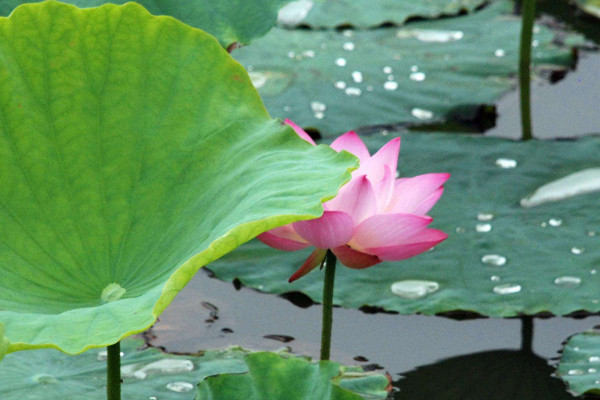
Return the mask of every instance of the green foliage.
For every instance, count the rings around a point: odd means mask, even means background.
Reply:
[[[475,13],[460,17],[410,23],[402,28],[386,28],[364,31],[319,31],[273,29],[269,34],[253,45],[234,52],[234,57],[247,67],[253,80],[272,115],[290,119],[302,126],[319,128],[322,135],[331,137],[360,127],[380,125],[429,123],[451,118],[472,119],[481,104],[491,104],[503,94],[516,86],[520,19],[510,13],[514,5],[512,1],[498,1]],[[571,49],[558,46],[553,42],[555,34],[545,27],[540,26],[534,38],[537,42],[533,55],[533,64],[546,69],[566,69],[575,61]],[[574,43],[582,41],[581,37],[575,36]]]
[[[563,348],[561,359],[558,365],[556,373],[568,386],[571,392],[576,395],[591,394],[600,395],[600,332],[597,330],[590,330],[570,337]]]
[[[219,42],[225,47],[236,42],[247,44],[253,40],[266,34],[275,23],[278,10],[287,0],[221,0],[217,1],[207,0],[139,0],[136,2],[143,6],[151,13],[155,15],[167,15],[178,19],[194,27],[199,28],[218,38]],[[130,0],[64,0],[63,2],[71,4],[81,8],[97,7],[107,3],[124,4]],[[18,5],[37,2],[41,0],[0,0],[0,15],[8,16]]]
[[[366,305],[406,314],[421,313],[431,315],[459,310],[473,312],[492,317],[507,317],[547,312],[562,316],[580,310],[600,312],[600,296],[597,289],[600,284],[600,217],[598,211],[598,191],[528,208],[521,207],[520,202],[541,186],[578,171],[598,166],[600,138],[590,137],[572,141],[530,141],[525,143],[487,137],[450,134],[407,134],[402,135],[399,165],[402,177],[432,172],[448,172],[452,174],[443,195],[430,214],[435,219],[431,226],[449,233],[449,238],[433,250],[401,262],[386,262],[364,270],[353,270],[342,267],[337,269],[334,303],[349,308],[358,308]],[[286,280],[303,262],[310,251],[285,252],[270,248],[254,240],[209,267],[219,279],[230,281],[237,277],[245,285],[271,293],[299,291],[320,303],[323,278],[322,273],[314,272],[290,284]],[[372,153],[389,140],[391,136],[377,135],[363,138]],[[392,284],[402,281],[398,289],[399,295],[392,293]]]
[[[348,171],[357,161],[347,153],[339,154],[324,146],[311,147],[285,126],[269,117],[243,68],[228,55],[213,37],[168,17],[153,17],[138,4],[110,5],[82,10],[56,1],[22,6],[0,22],[0,219],[0,322],[5,330],[1,348],[9,352],[53,346],[71,354],[112,343],[149,327],[198,269],[269,228],[321,215],[320,202],[333,196],[350,175]]]
[[[241,374],[223,374],[207,378],[199,384],[195,400],[217,400],[221,399],[236,400],[284,399],[289,400],[342,400],[385,399],[387,395],[386,388],[389,382],[385,376],[377,374],[364,373],[360,367],[345,367],[333,362],[325,361],[314,363],[303,359],[286,357],[271,353],[249,353],[244,360],[248,368],[248,372]],[[345,388],[345,381],[355,392]]]

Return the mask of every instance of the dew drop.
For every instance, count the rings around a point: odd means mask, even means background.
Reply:
[[[423,120],[427,120],[433,118],[433,112],[428,110],[417,108],[413,108],[411,111],[412,116],[413,116],[418,119]]]
[[[588,272],[593,275],[597,274],[597,270],[596,269],[592,269]]]
[[[415,29],[410,30],[408,29],[402,29],[397,31],[396,36],[398,38],[404,39],[405,38],[415,38],[420,41],[430,43],[443,43],[460,40],[464,37],[464,33],[461,31],[447,31],[437,30]]]
[[[506,257],[496,254],[486,254],[481,258],[481,262],[488,265],[493,266],[501,266],[505,265],[507,261]]]
[[[393,81],[395,79],[394,75],[388,75],[387,78],[388,81]]]
[[[592,374],[597,372],[597,369],[595,368],[590,368],[587,370],[589,371],[587,372]]]
[[[384,66],[383,68],[383,72],[386,74],[391,74],[393,71],[392,67],[388,66]]]
[[[411,72],[417,72],[419,69],[420,68],[416,65],[412,65],[410,68]]]
[[[551,218],[548,222],[549,225],[555,227],[561,226],[563,222],[562,219],[556,218]]]
[[[297,0],[289,3],[280,9],[278,13],[277,21],[280,25],[289,26],[296,26],[305,19],[311,9],[313,5],[313,1],[307,0]]]
[[[543,221],[545,222],[542,222],[541,221],[540,226],[545,228],[546,226],[547,228],[547,222]]]
[[[563,276],[556,278],[554,281],[555,285],[566,287],[570,288],[579,286],[581,284],[581,280],[579,277],[571,276]]]
[[[501,280],[500,276],[496,275],[492,275],[490,278],[491,281],[496,282],[500,281]]]
[[[370,85],[369,84],[366,88],[366,89],[368,92],[372,92],[374,89],[374,87]]]
[[[507,284],[502,284],[498,285],[493,288],[494,293],[502,295],[505,295],[517,293],[521,291],[521,286],[517,284],[509,283],[505,283]]]
[[[359,71],[353,71],[351,75],[352,75],[352,79],[353,79],[355,83],[360,83],[363,81],[363,77],[361,72]]]
[[[398,83],[394,81],[386,81],[383,86],[385,90],[392,91],[397,89],[398,87]]]
[[[539,40],[533,40],[531,44],[532,44],[532,48],[533,46],[534,48],[539,46]]]
[[[349,87],[345,89],[345,91],[346,95],[356,97],[356,96],[360,96],[362,92],[360,88],[353,87]]]
[[[314,112],[314,117],[317,119],[323,119],[325,115],[323,112],[316,112],[315,114]]]
[[[316,113],[317,112],[323,112],[327,110],[326,104],[323,103],[318,101],[313,101],[310,103],[312,111]]]
[[[344,81],[337,81],[334,85],[336,88],[341,90],[345,89],[347,85],[346,84]]]
[[[572,247],[571,249],[571,253],[577,255],[579,255],[585,252],[585,249],[581,247]]]
[[[312,50],[307,50],[303,52],[302,55],[308,58],[314,58],[315,56],[315,52]]]
[[[582,375],[586,372],[584,370],[580,369],[570,369],[572,370],[568,370],[567,374],[570,376],[575,376]]]
[[[600,363],[600,356],[591,356],[588,358],[588,362],[593,363]]]
[[[456,233],[465,233],[466,231],[467,230],[463,227],[458,227],[455,229]]]
[[[541,30],[539,26],[534,26],[533,29],[533,33],[537,34],[540,33],[540,29]]]
[[[147,375],[152,374],[176,374],[180,373],[187,372],[194,370],[194,365],[192,361],[185,359],[163,359],[149,364],[143,367],[141,371],[145,372]]]
[[[482,221],[482,222],[486,221],[490,221],[494,219],[495,217],[496,216],[492,213],[478,213],[477,216],[478,221]]]
[[[155,396],[150,396],[149,395],[148,400],[157,400],[159,399]]]
[[[422,72],[414,72],[410,74],[409,78],[414,81],[424,81],[426,78],[426,74]]]
[[[500,58],[505,56],[505,50],[503,49],[499,48],[495,50],[494,54],[495,56]]]
[[[194,388],[194,387],[191,383],[179,381],[175,382],[172,382],[167,384],[166,386],[169,390],[180,393],[191,392]]]
[[[355,46],[353,42],[345,42],[342,47],[343,47],[344,50],[349,51],[353,51],[355,48]]]
[[[391,285],[391,290],[394,295],[404,298],[409,299],[416,299],[421,298],[425,296],[438,290],[439,288],[439,284],[433,281],[415,280],[405,280],[396,282]]]
[[[477,232],[484,233],[490,232],[492,229],[492,225],[488,223],[481,223],[483,224],[478,224],[474,227]]]
[[[507,169],[512,168],[516,168],[517,166],[517,161],[512,159],[502,158],[498,158],[495,163],[498,167]]]
[[[353,35],[353,31],[349,29],[347,29],[342,32],[343,36],[348,37],[352,37]]]
[[[286,113],[287,112],[291,111],[291,107],[289,106],[284,106],[283,109]]]
[[[384,136],[387,136],[389,133],[389,131],[387,130],[382,130],[381,134]]]
[[[591,230],[587,232],[587,234],[589,237],[593,237],[597,235],[597,232],[592,230]]]
[[[345,58],[337,58],[335,61],[336,65],[340,66],[341,67],[346,66],[347,62]]]
[[[292,58],[291,59],[295,58],[296,55],[295,52],[291,51],[290,50],[287,54],[288,58]]]

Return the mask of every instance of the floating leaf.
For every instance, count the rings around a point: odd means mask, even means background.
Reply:
[[[122,394],[124,399],[146,399],[175,400],[190,397],[198,382],[210,377],[221,374],[247,374],[250,368],[246,356],[249,352],[238,347],[231,347],[227,349],[205,351],[197,355],[184,355],[180,356],[163,353],[153,348],[143,349],[144,341],[127,339],[122,342],[121,347]],[[101,398],[105,396],[106,350],[91,351],[75,356],[69,356],[54,350],[41,350],[33,352],[23,352],[8,355],[0,364],[0,397],[4,400],[58,400],[62,399],[81,400]],[[364,373],[360,367],[346,367],[333,363],[326,363],[324,370],[333,371],[335,376],[344,371],[341,382],[337,376],[334,380],[334,384],[349,388],[369,398],[385,398],[388,381],[383,375]],[[266,367],[270,368],[267,360],[275,359],[275,365],[280,366],[312,365],[302,359],[295,362],[289,358],[268,353],[251,353],[251,359],[258,358],[259,362],[267,363]]]
[[[463,12],[469,12],[486,3],[486,0],[405,0],[401,1],[391,0],[372,0],[368,2],[360,2],[349,0],[297,0],[289,3],[280,10],[279,14],[278,23],[284,26],[291,27],[300,25],[318,28],[329,28],[343,26],[366,28],[388,23],[401,24],[412,18],[436,18],[453,15]]]
[[[440,200],[430,213],[435,218],[431,226],[449,233],[449,238],[433,250],[401,262],[387,262],[362,270],[337,268],[334,303],[349,308],[371,306],[405,314],[420,313],[426,314],[449,313],[460,310],[492,317],[508,317],[524,314],[550,313],[564,315],[583,310],[590,312],[600,312],[600,219],[598,193],[590,193],[531,208],[522,208],[518,201],[541,186],[571,173],[599,166],[600,138],[590,137],[572,141],[537,141],[519,142],[487,137],[446,134],[406,134],[402,135],[399,165],[402,177],[432,172],[448,172],[452,175]],[[322,300],[323,273],[315,271],[291,284],[286,281],[303,262],[311,251],[283,252],[252,241],[209,267],[219,279],[230,281],[237,278],[245,285],[271,293],[302,292],[318,303]],[[390,135],[363,137],[372,153],[391,139]]]
[[[174,17],[194,27],[199,28],[217,37],[220,43],[225,47],[237,42],[247,44],[253,40],[266,34],[275,24],[278,10],[287,0],[187,0],[183,1],[161,0],[139,0],[136,2],[143,6],[151,13],[155,15],[166,15]],[[130,0],[65,0],[62,2],[72,4],[80,8],[97,7],[107,3],[124,4]],[[12,12],[15,7],[22,4],[39,2],[41,0],[0,0],[0,15],[7,16]]]
[[[71,354],[113,343],[130,334],[147,329],[199,268],[271,227],[321,214],[320,201],[331,197],[349,176],[347,169],[355,162],[349,154],[339,154],[323,146],[313,147],[298,138],[292,130],[269,118],[245,71],[208,35],[168,17],[154,17],[136,3],[82,10],[56,2],[19,6],[8,19],[0,19],[0,183],[0,324],[4,324],[7,352],[53,346]]]
[[[389,393],[385,390],[389,383],[385,376],[378,374],[366,373],[359,367],[345,367],[331,361],[323,361],[316,363],[297,358],[289,358],[271,353],[251,353],[245,356],[245,362],[248,367],[248,372],[241,374],[224,374],[207,378],[199,384],[196,400],[215,400],[219,399],[238,400],[280,399],[293,400],[342,400],[385,399]],[[354,392],[344,387],[351,386]]]
[[[442,360],[434,364],[420,367],[407,373],[403,373],[403,378],[394,384],[400,389],[400,398],[405,398],[413,400],[427,400],[437,398],[447,400],[515,400],[534,400],[545,399],[560,400],[573,398],[565,390],[564,385],[557,379],[551,376],[553,369],[543,358],[530,353],[518,351],[499,350],[479,353]]]
[[[600,1],[598,0],[575,0],[575,4],[582,10],[587,13],[597,18],[600,18]]]
[[[247,67],[254,82],[272,115],[289,118],[300,125],[318,128],[323,135],[335,135],[364,126],[378,125],[427,123],[456,117],[473,119],[480,104],[491,104],[504,93],[516,86],[520,19],[510,13],[515,5],[512,1],[496,1],[486,8],[470,15],[433,21],[419,21],[400,28],[387,28],[365,31],[318,31],[273,29],[268,35],[253,45],[235,52],[234,57]],[[548,28],[540,26],[534,37],[533,61],[537,66],[552,69],[567,69],[574,61],[571,49],[557,46],[553,42],[555,35]]]
[[[571,392],[578,396],[584,394],[600,394],[600,331],[594,330],[590,330],[570,337],[563,348],[561,359],[558,366],[557,374],[568,385]]]

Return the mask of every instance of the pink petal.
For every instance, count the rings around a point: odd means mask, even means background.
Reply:
[[[406,259],[417,255],[430,249],[444,240],[449,236],[441,231],[434,229],[426,229],[413,238],[414,242],[392,246],[372,247],[364,250],[368,252],[376,255],[383,260],[389,261]]]
[[[325,203],[324,206],[327,210],[334,211],[341,211],[346,213],[351,216],[355,225],[377,212],[377,199],[373,187],[365,175],[351,179],[349,183],[342,187],[335,198]]]
[[[414,214],[421,215],[425,215],[437,202],[443,193],[444,189],[443,186],[435,191],[422,201],[419,205],[413,212]]]
[[[374,155],[370,159],[363,163],[361,163],[359,170],[361,174],[366,174],[372,182],[377,182],[383,179],[386,165],[395,176],[395,174],[397,167],[398,157],[400,149],[400,138],[398,137],[391,140],[385,145]]]
[[[295,131],[301,138],[315,146],[316,146],[316,144],[312,138],[301,128],[296,124],[290,120],[289,119],[285,119],[285,124],[286,124],[293,128]]]
[[[355,132],[351,131],[339,137],[332,142],[330,146],[331,147],[338,152],[345,150],[349,152],[358,157],[361,163],[368,159],[369,159],[370,155],[368,150],[363,142]]]
[[[331,250],[336,256],[341,263],[346,266],[350,268],[357,269],[362,269],[370,267],[379,263],[382,261],[379,257],[352,249],[348,246],[340,246]]]
[[[328,249],[324,249],[316,248],[311,254],[305,261],[303,265],[288,279],[290,283],[296,280],[305,275],[316,267],[321,264],[325,257]]]
[[[377,197],[377,209],[382,212],[386,210],[387,206],[391,200],[393,195],[395,184],[395,172],[392,172],[388,166],[384,166],[384,174],[381,180],[377,182],[373,183],[376,199]]]
[[[327,249],[337,247],[347,243],[350,239],[354,231],[354,224],[352,218],[347,213],[338,211],[325,211],[321,217],[316,219],[295,222],[292,225],[296,232],[301,236],[310,244],[318,248]]]
[[[428,224],[432,221],[432,218],[425,216],[420,216],[409,214],[379,214],[371,217],[356,226],[354,235],[348,244],[354,248],[362,251],[368,248],[389,246],[393,246],[406,243],[412,243],[411,238],[426,228]]]
[[[396,182],[392,199],[388,205],[387,211],[397,213],[407,213],[424,214],[433,206],[439,197],[436,192],[440,189],[450,176],[450,174],[444,173],[434,173],[430,174],[425,174],[410,178],[398,179]]]
[[[272,229],[259,235],[257,238],[267,245],[274,248],[286,251],[295,251],[307,247],[308,245],[305,240],[296,233],[290,225],[287,225],[282,227]]]

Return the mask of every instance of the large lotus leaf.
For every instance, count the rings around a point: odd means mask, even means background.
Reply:
[[[71,354],[116,342],[124,336],[147,329],[198,269],[272,226],[321,215],[320,201],[333,196],[349,175],[347,169],[356,161],[348,154],[338,154],[324,146],[314,147],[299,139],[292,130],[270,119],[243,68],[229,57],[213,37],[168,17],[154,17],[136,3],[81,10],[73,6],[52,2],[20,6],[7,18],[0,19],[0,238],[0,324],[4,325],[9,352],[31,348],[55,347]]]
[[[183,1],[175,0],[138,0],[137,3],[141,4],[150,12],[155,15],[165,15],[172,16],[190,25],[203,30],[218,38],[221,44],[225,47],[237,42],[244,44],[264,35],[272,28],[276,21],[278,10],[287,0],[187,0]],[[81,8],[96,7],[107,3],[124,4],[131,0],[64,0],[63,2],[75,5]],[[0,0],[0,15],[5,16],[9,15],[15,7],[22,4],[39,2],[41,0]]]
[[[598,0],[575,0],[575,4],[582,10],[587,13],[598,18],[600,18],[600,1]]]
[[[573,141],[537,141],[519,142],[487,137],[446,134],[406,134],[402,135],[399,165],[402,177],[431,172],[448,172],[452,174],[443,195],[430,214],[435,218],[432,226],[450,234],[449,238],[433,250],[404,261],[383,263],[364,270],[337,269],[333,303],[349,308],[358,308],[367,305],[407,314],[415,313],[432,314],[463,310],[493,317],[506,317],[547,312],[557,315],[565,315],[580,310],[600,312],[600,212],[599,191],[527,208],[521,207],[520,201],[545,184],[579,171],[599,166],[600,137],[588,137]],[[302,263],[310,251],[282,252],[254,240],[209,267],[222,280],[232,280],[237,277],[244,284],[271,293],[301,291],[317,302],[322,300],[323,272],[315,271],[291,284],[286,280]],[[378,135],[363,138],[372,152],[381,147],[391,136]]]
[[[122,395],[126,399],[146,399],[175,400],[185,398],[190,398],[196,384],[208,377],[221,374],[243,374],[249,372],[249,365],[246,358],[248,351],[236,347],[220,350],[204,351],[197,355],[184,355],[180,356],[165,354],[153,348],[143,349],[143,341],[126,339],[121,344]],[[63,399],[82,400],[101,398],[105,395],[106,351],[90,351],[77,356],[69,356],[54,350],[42,350],[33,352],[25,352],[10,354],[0,364],[0,397],[4,400],[59,400]],[[358,393],[365,393],[375,398],[385,398],[385,388],[389,382],[383,375],[365,373],[358,367],[345,367],[332,363],[327,363],[327,368],[346,372],[340,385],[350,387]],[[281,357],[262,352],[258,359],[273,358],[276,365],[282,365]],[[286,365],[291,362],[287,361],[282,364]]]
[[[297,0],[289,3],[280,11],[278,21],[281,25],[290,27],[301,25],[320,28],[329,27],[349,26],[365,28],[376,26],[386,23],[401,24],[412,18],[435,18],[453,15],[463,12],[469,12],[486,3],[488,0],[405,0],[401,1],[391,0],[372,0],[368,2],[361,2],[350,0]]]
[[[514,6],[513,1],[499,1],[476,13],[461,17],[411,23],[401,28],[387,28],[365,31],[318,31],[273,29],[270,33],[253,45],[235,52],[233,56],[245,65],[272,115],[289,118],[303,126],[317,127],[324,135],[333,135],[364,126],[432,122],[452,117],[472,118],[480,105],[492,103],[504,93],[516,85],[520,19],[510,13]],[[574,60],[571,49],[557,46],[553,41],[555,34],[541,25],[536,30],[532,62],[553,69],[567,68]]]
[[[570,336],[563,349],[562,354],[557,370],[557,375],[567,383],[571,392],[576,395],[589,394],[600,394],[600,331],[596,330],[593,330]]]
[[[551,376],[553,369],[546,360],[534,354],[520,351],[498,350],[467,355],[443,360],[431,365],[423,366],[407,373],[402,373],[404,377],[394,384],[399,388],[398,399],[422,400],[438,399],[449,400],[538,400],[542,399],[563,400],[572,398],[565,390],[564,384],[559,380]]]
[[[334,362],[326,361],[315,363],[299,358],[290,358],[271,353],[250,353],[244,358],[249,370],[245,374],[233,373],[208,377],[199,384],[195,400],[217,400],[221,399],[240,400],[280,399],[293,400],[342,400],[385,399],[387,395],[386,387],[390,384],[385,376],[377,374],[365,374],[360,367],[352,367],[348,368]],[[354,391],[344,388],[346,381]]]

